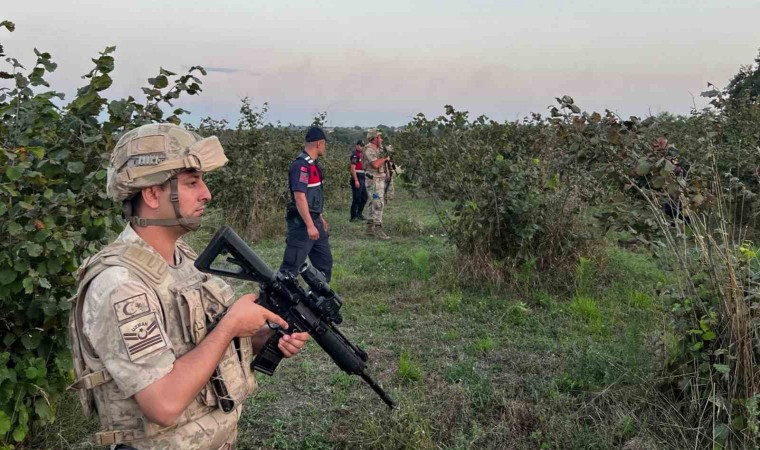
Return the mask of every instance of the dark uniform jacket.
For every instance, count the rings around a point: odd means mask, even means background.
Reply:
[[[318,215],[322,213],[324,208],[323,181],[323,175],[321,169],[315,161],[306,152],[302,152],[290,165],[289,174],[289,180],[290,200],[287,211],[288,217],[296,216],[300,217],[296,208],[294,192],[301,192],[305,193],[310,213],[313,215]]]

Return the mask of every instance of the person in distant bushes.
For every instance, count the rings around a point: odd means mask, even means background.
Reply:
[[[385,234],[382,228],[383,218],[385,188],[386,176],[386,163],[390,157],[381,157],[382,151],[382,133],[378,130],[373,128],[368,131],[367,136],[368,144],[365,146],[363,156],[363,164],[367,181],[367,189],[370,197],[369,214],[369,218],[367,222],[367,234],[382,240],[388,240],[391,238]]]
[[[249,367],[253,358],[273,334],[266,322],[288,327],[283,319],[255,303],[256,295],[246,294],[236,300],[232,288],[219,278],[199,272],[193,265],[196,254],[180,237],[198,228],[211,195],[203,179],[205,173],[223,166],[227,161],[217,137],[205,138],[172,124],[148,124],[125,133],[116,144],[107,170],[107,194],[120,205],[128,224],[115,241],[83,262],[78,273],[78,289],[70,315],[69,330],[76,380],[70,388],[78,390],[85,414],[97,413],[102,429],[95,434],[94,443],[118,449],[233,449],[237,434],[237,424],[245,399],[257,390],[257,382]],[[309,336],[303,332],[279,339],[278,347],[287,358],[299,353]]]
[[[295,274],[308,257],[314,267],[322,272],[327,280],[330,281],[333,262],[329,240],[329,225],[324,216],[323,173],[316,160],[325,154],[327,142],[324,132],[320,127],[312,126],[307,132],[305,139],[305,148],[291,164],[289,169],[288,182],[290,193],[290,201],[287,207],[286,218],[287,229],[286,246],[280,271]]]
[[[365,222],[367,219],[363,214],[363,210],[368,200],[368,196],[365,179],[365,172],[362,165],[363,140],[359,140],[356,144],[355,149],[350,158],[350,167],[351,175],[350,182],[352,190],[352,201],[350,215],[350,221],[352,222],[360,220]]]

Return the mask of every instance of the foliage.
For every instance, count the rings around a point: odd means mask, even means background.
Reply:
[[[235,129],[229,129],[226,120],[219,121],[209,118],[203,119],[197,131],[203,135],[218,135],[225,150],[229,163],[219,170],[209,174],[208,182],[214,203],[224,211],[226,222],[245,233],[250,239],[256,239],[266,230],[267,220],[276,212],[283,211],[288,200],[287,191],[287,167],[298,153],[302,140],[296,132],[284,127],[264,126],[264,117],[268,109],[266,102],[260,109],[252,108],[247,98],[242,100],[240,112],[241,116]]]
[[[740,70],[730,81],[726,89],[726,94],[732,99],[740,101],[756,101],[760,93],[760,51],[754,61],[754,65],[743,66]]]
[[[113,84],[110,75],[114,68],[113,47],[108,47],[93,60],[94,68],[82,77],[87,81],[67,104],[63,94],[49,89],[45,76],[57,68],[49,53],[35,50],[36,62],[29,72],[16,58],[7,57],[9,69],[0,72],[0,105],[0,262],[0,333],[3,337],[0,349],[0,447],[7,448],[24,440],[32,423],[48,423],[54,420],[59,396],[72,380],[71,359],[66,343],[66,325],[75,284],[74,273],[83,258],[97,251],[104,242],[108,232],[119,229],[118,212],[105,193],[107,156],[119,133],[137,125],[162,120],[177,122],[184,110],[176,109],[166,118],[160,106],[178,98],[181,93],[194,94],[200,91],[200,81],[193,74],[198,68],[194,68],[170,85],[168,78],[176,74],[162,69],[157,77],[149,79],[149,87],[143,88],[145,103],[137,103],[133,97],[109,101],[101,94]],[[12,23],[5,21],[0,26],[13,31]]]
[[[230,129],[228,121],[205,118],[195,130],[205,136],[215,135],[219,137],[229,161],[226,166],[208,175],[210,189],[213,194],[214,204],[224,211],[226,222],[245,233],[246,237],[255,240],[280,234],[284,223],[283,218],[289,198],[287,176],[289,165],[298,156],[304,145],[305,127],[274,125],[265,121],[268,104],[264,103],[260,108],[252,107],[249,99],[243,98],[240,110],[240,117],[236,127]],[[323,170],[326,203],[336,202],[342,192],[347,192],[349,157],[356,141],[357,130],[336,129],[329,139],[326,155],[318,160]],[[313,120],[314,125],[324,126],[327,113],[321,112]]]
[[[508,270],[530,264],[542,271],[551,267],[561,280],[564,266],[567,270],[566,284],[572,276],[572,267],[581,255],[590,252],[589,246],[596,237],[594,224],[584,213],[584,187],[563,183],[557,171],[557,158],[551,152],[552,128],[537,115],[521,123],[497,123],[482,116],[470,121],[467,114],[447,105],[445,115],[430,120],[420,113],[402,132],[396,134],[398,161],[405,169],[405,175],[422,189],[427,191],[440,206],[439,216],[459,251],[466,255],[485,258]],[[453,215],[442,206],[445,201],[453,202]]]

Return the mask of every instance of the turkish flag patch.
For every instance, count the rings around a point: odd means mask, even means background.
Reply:
[[[118,322],[121,323],[133,317],[142,315],[150,311],[146,294],[143,293],[138,295],[116,303],[113,307]]]

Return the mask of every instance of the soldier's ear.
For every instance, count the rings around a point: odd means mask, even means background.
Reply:
[[[142,189],[140,194],[142,197],[142,203],[148,208],[153,209],[157,209],[160,204],[160,197],[163,192],[160,186],[152,186]]]

